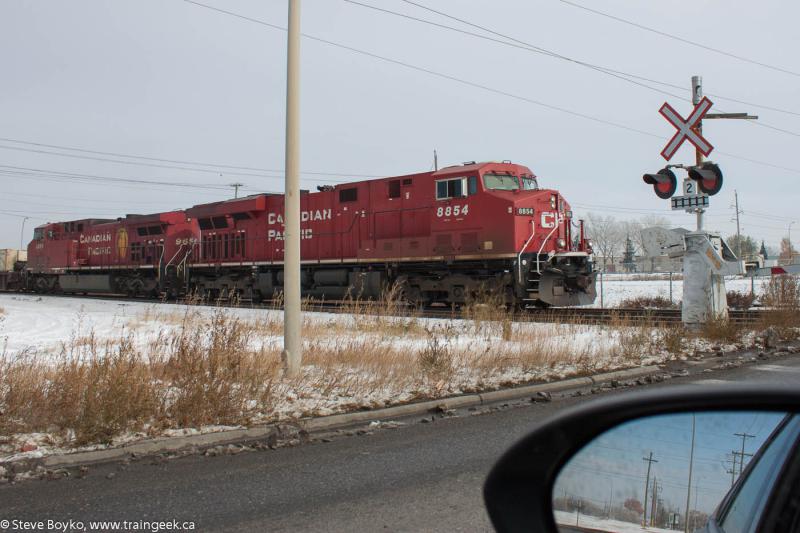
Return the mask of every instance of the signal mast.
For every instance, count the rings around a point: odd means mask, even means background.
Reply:
[[[744,274],[744,264],[731,250],[718,233],[710,233],[703,230],[703,214],[710,204],[709,197],[719,193],[723,184],[723,172],[715,162],[705,160],[713,150],[713,146],[702,135],[702,119],[744,119],[753,120],[759,118],[745,113],[708,113],[713,104],[702,92],[702,76],[692,76],[692,102],[694,107],[686,120],[665,101],[659,112],[678,130],[660,153],[668,162],[687,139],[697,148],[694,165],[670,164],[655,173],[643,175],[643,182],[652,186],[656,195],[662,199],[671,199],[671,210],[681,210],[696,214],[697,222],[696,231],[684,234],[682,322],[688,326],[697,326],[712,320],[728,319],[728,311],[724,275]],[[688,175],[683,179],[681,196],[674,196],[679,182],[674,169],[684,170]]]

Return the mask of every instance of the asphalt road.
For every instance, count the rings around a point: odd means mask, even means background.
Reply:
[[[0,486],[0,520],[78,520],[88,527],[91,520],[193,521],[198,531],[483,531],[492,530],[483,506],[481,489],[484,478],[499,454],[543,419],[562,408],[592,399],[595,395],[566,396],[544,403],[528,403],[491,410],[459,412],[456,416],[421,424],[419,416],[396,429],[382,429],[366,435],[342,435],[325,442],[217,457],[192,456],[164,461],[140,460],[127,465],[113,464],[92,467],[84,478],[72,477],[55,481],[29,481]],[[689,382],[705,386],[734,381],[800,384],[800,355],[711,372],[694,372],[650,387]],[[629,389],[615,389],[600,394],[625,394]]]

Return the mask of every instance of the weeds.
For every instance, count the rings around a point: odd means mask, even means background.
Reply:
[[[424,320],[404,305],[401,287],[388,288],[381,301],[370,302],[352,298],[349,304],[352,315],[323,315],[306,313],[303,318],[304,357],[299,377],[283,376],[280,363],[282,314],[272,310],[212,309],[202,306],[173,307],[147,306],[136,317],[128,317],[122,333],[101,339],[91,328],[85,312],[79,312],[75,332],[56,353],[5,352],[0,343],[0,436],[43,431],[58,437],[64,446],[115,442],[133,432],[155,435],[166,429],[220,425],[242,425],[367,408],[425,398],[641,364],[659,354],[680,352],[681,330],[654,330],[621,319],[607,328],[573,324],[538,324],[522,322],[506,310],[501,298],[490,293],[473,296],[465,306],[466,320]]]
[[[755,300],[755,296],[753,293],[747,292],[728,291],[726,296],[728,305],[731,309],[738,309],[745,310],[751,308]]]
[[[683,327],[667,326],[656,331],[656,343],[661,346],[671,354],[679,354],[686,345],[685,338],[685,331]]]
[[[761,328],[765,330],[771,327],[777,332],[779,337],[784,340],[792,340],[800,337],[800,277],[789,275],[771,276],[769,283],[764,287],[761,301],[768,311],[762,320]]]
[[[619,308],[628,308],[637,309],[641,308],[648,309],[674,309],[678,308],[678,305],[666,298],[659,296],[641,296],[622,300],[617,306]]]
[[[451,322],[445,324],[424,329],[427,335],[425,348],[418,353],[418,360],[420,367],[424,373],[436,377],[443,377],[451,373],[453,369],[453,340],[455,336],[455,328]]]
[[[726,318],[724,319],[710,319],[700,328],[700,335],[708,340],[718,342],[733,343],[737,343],[741,341],[744,332],[741,326]]]

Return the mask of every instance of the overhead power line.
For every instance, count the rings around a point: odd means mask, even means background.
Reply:
[[[376,54],[336,42],[303,33],[304,38],[396,65],[468,86],[549,109],[646,136],[662,139],[663,136],[583,113],[550,104],[460,78],[409,63]],[[286,31],[286,28],[271,23],[192,0],[183,0],[184,2],[207,9],[282,31]],[[748,158],[717,150],[717,153],[733,158],[788,171],[793,173],[800,174],[800,169],[785,167],[766,162]]]
[[[517,48],[521,48],[571,62],[606,74],[617,75],[616,77],[654,91],[680,98],[680,96],[642,84],[637,83],[633,80],[640,80],[684,91],[691,91],[691,89],[683,86],[599,65],[569,57],[564,55],[515,38],[484,26],[444,12],[411,0],[400,0],[406,3],[425,10],[513,42],[503,41],[426,20],[395,12],[353,0],[343,0],[350,3],[377,10],[466,34]],[[709,96],[714,98],[752,106],[800,117],[800,112],[783,109],[711,93],[705,93]]]
[[[51,150],[4,145],[0,145],[0,149],[42,154],[76,159],[89,160],[119,164],[188,171],[198,172],[217,175],[222,174],[236,176],[275,179],[283,179],[283,175],[273,175],[241,172],[237,171],[224,171],[189,167],[137,161],[129,161],[96,156],[83,155],[55,152]],[[324,178],[315,176],[314,180],[319,181],[341,183],[341,179]],[[331,173],[326,175],[339,175],[343,177],[349,177],[354,175],[344,174],[335,174]]]
[[[403,18],[415,21],[482,39],[567,61],[593,70],[602,74],[608,75],[642,88],[679,99],[684,97],[635,80],[641,80],[684,91],[689,91],[692,89],[667,82],[657,80],[575,59],[521,40],[514,37],[435,9],[411,0],[400,0],[406,3],[492,34],[507,40],[507,41],[496,39],[424,19],[378,7],[355,0],[342,0],[345,2]],[[750,122],[750,124],[770,129],[774,131],[800,137],[800,133],[795,132],[762,122]],[[742,103],[744,101],[709,94],[715,98]],[[776,110],[778,109],[751,103],[750,105]],[[779,110],[799,117],[800,113]]]
[[[745,62],[790,75],[800,77],[800,73],[787,69],[735,54],[678,36],[626,19],[604,12],[567,0],[559,0],[565,4],[604,17],[674,40]]]
[[[29,176],[56,177],[85,181],[97,181],[166,186],[194,189],[201,189],[221,191],[229,191],[229,187],[225,185],[202,184],[186,182],[177,182],[162,180],[149,180],[130,178],[125,178],[91,174],[75,173],[6,165],[0,165],[0,174],[21,174]]]
[[[403,1],[470,26],[475,27],[508,40],[501,40],[417,17],[394,11],[354,0],[342,0],[353,5],[366,8],[440,28],[519,49],[567,61],[599,72],[654,91],[671,96],[678,97],[674,94],[642,83],[628,78],[642,78],[589,63],[565,56],[558,53],[514,38],[433,9],[426,6],[405,0]]]
[[[473,82],[398,60],[311,35],[303,33],[304,38],[393,64],[465,85],[533,104],[614,127],[653,137],[661,138],[661,136],[621,124],[561,107],[552,105],[536,100]],[[257,19],[191,0],[182,0],[186,2],[201,7],[246,20],[286,32],[286,28]]]
[[[257,172],[268,172],[283,173],[283,169],[273,169],[212,163],[154,157],[124,153],[94,150],[60,145],[49,144],[17,139],[0,137],[0,141],[22,144],[33,146],[78,152],[83,153],[98,155],[138,159],[157,162],[212,167],[219,169],[247,170]],[[312,175],[333,176],[372,177],[379,177],[379,175],[345,173],[339,172],[327,172],[305,171],[304,174]],[[225,171],[226,175],[232,173]]]

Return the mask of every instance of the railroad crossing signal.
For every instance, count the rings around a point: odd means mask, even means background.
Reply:
[[[707,157],[714,148],[702,135],[696,128],[700,125],[702,119],[714,104],[706,97],[704,97],[694,108],[692,112],[686,120],[673,108],[668,103],[664,103],[659,112],[678,130],[660,154],[668,161],[671,159],[686,139],[693,143],[698,151]]]
[[[700,165],[689,168],[688,171],[689,176],[692,180],[696,181],[700,191],[709,195],[717,194],[721,189],[723,181],[723,175],[719,166],[713,163],[706,161]]]
[[[712,162],[706,161],[701,164],[693,166],[675,165],[670,165],[653,174],[643,174],[643,182],[652,185],[657,196],[662,199],[672,199],[672,209],[680,209],[695,210],[699,208],[708,207],[708,196],[716,194],[722,189],[723,175],[719,166]],[[683,196],[672,198],[677,190],[677,178],[672,168],[682,168],[688,172],[688,178],[684,179],[683,186]]]
[[[643,174],[643,181],[648,184],[652,185],[657,196],[662,199],[669,199],[676,192],[677,186],[677,179],[673,171],[667,167],[654,174]]]

